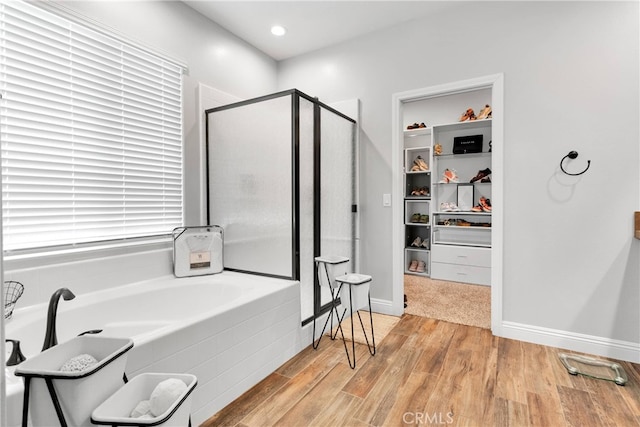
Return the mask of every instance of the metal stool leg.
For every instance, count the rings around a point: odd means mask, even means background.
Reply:
[[[331,304],[332,306],[329,314],[322,329],[322,331],[317,341],[315,340],[316,334],[316,319],[314,315],[313,334],[313,340],[314,340],[312,345],[314,350],[317,349],[326,329],[327,324],[331,321],[330,332],[330,336],[332,340],[335,340],[338,331],[333,335],[333,317],[335,311],[336,318],[338,321],[338,325],[341,320],[339,317],[339,314],[337,310],[336,300],[340,290],[342,283],[337,292],[334,292],[334,289],[330,287],[331,297]],[[327,263],[323,263],[326,276],[329,284],[331,282],[326,264]],[[318,265],[318,270],[320,267]]]
[[[356,365],[355,340],[353,318],[353,309],[352,284],[349,284],[349,309],[351,313],[350,319],[351,329],[352,352],[353,360],[351,359],[346,342],[344,338],[344,334],[342,330],[341,323],[347,310],[345,309],[341,318],[339,319],[340,323],[338,328],[341,332],[346,354],[348,359],[349,365],[352,369],[355,369]],[[359,310],[356,310],[363,333],[369,352],[372,356],[376,354],[375,340],[375,336],[372,316],[370,296],[370,292],[368,292],[368,301],[372,339],[370,344]],[[341,282],[341,286],[345,285]]]

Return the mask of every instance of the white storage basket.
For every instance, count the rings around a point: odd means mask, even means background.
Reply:
[[[109,396],[125,383],[123,379],[127,358],[125,353],[133,347],[133,340],[125,338],[115,338],[86,335],[77,337],[57,345],[21,363],[16,369],[15,375],[25,377],[25,394],[29,394],[28,403],[28,410],[33,426],[49,427],[59,419],[53,401],[57,398],[66,424],[74,426],[91,426],[90,419],[91,412]],[[61,366],[70,359],[82,354],[88,354],[94,357],[98,362],[87,369],[80,371],[67,372],[60,371]],[[55,398],[50,394],[46,382],[51,381],[55,394]]]
[[[194,375],[188,374],[144,373],[133,378],[92,412],[91,420],[94,424],[116,426],[167,426],[184,427],[188,426],[190,421],[191,399],[190,395],[197,383],[197,379]],[[154,418],[148,419],[133,418],[130,414],[139,402],[149,399],[156,386],[161,382],[171,378],[180,379],[188,387],[164,413]]]

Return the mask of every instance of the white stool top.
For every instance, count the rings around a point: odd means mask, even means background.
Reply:
[[[368,275],[361,274],[355,273],[349,273],[335,278],[335,281],[349,284],[354,285],[360,285],[371,281],[372,277]]]
[[[322,262],[328,264],[339,264],[344,263],[349,261],[349,258],[341,256],[331,255],[327,255],[325,256],[321,256],[315,257],[315,261],[318,262]]]

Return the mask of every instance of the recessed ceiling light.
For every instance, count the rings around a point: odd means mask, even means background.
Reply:
[[[282,36],[286,34],[286,29],[283,27],[279,25],[276,25],[271,28],[271,33],[276,36]]]

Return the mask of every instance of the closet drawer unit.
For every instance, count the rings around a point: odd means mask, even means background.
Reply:
[[[473,266],[491,268],[491,248],[466,247],[456,246],[437,245],[433,244],[431,254],[432,262],[463,265],[468,266]]]
[[[459,282],[482,285],[491,285],[491,268],[468,265],[445,263],[431,261],[431,278],[435,279]]]

